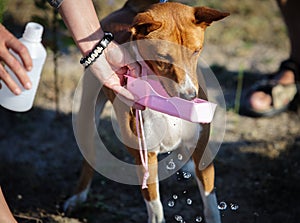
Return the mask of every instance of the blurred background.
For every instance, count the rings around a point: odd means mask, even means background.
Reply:
[[[240,83],[244,89],[263,75],[275,72],[281,61],[289,57],[289,45],[286,29],[275,1],[265,0],[242,1],[236,0],[212,0],[186,1],[181,2],[193,6],[207,6],[232,13],[229,17],[210,26],[207,30],[204,50],[201,58],[210,66],[220,83],[225,97],[227,109],[227,123],[224,141],[216,158],[216,190],[219,202],[225,202],[228,207],[221,211],[223,223],[261,223],[275,222],[298,223],[297,214],[300,210],[300,171],[299,166],[300,150],[300,125],[299,110],[295,109],[272,118],[262,118],[256,119],[242,116],[238,114],[239,105],[236,100],[241,90],[237,87]],[[42,0],[0,0],[0,18],[9,31],[21,38],[26,22],[33,21],[41,23],[45,28],[43,43],[47,49],[48,55],[33,109],[25,113],[13,113],[0,107],[0,183],[12,210],[19,222],[139,222],[147,216],[143,200],[137,186],[121,185],[96,174],[87,202],[68,215],[62,211],[61,204],[73,191],[79,174],[82,158],[73,135],[72,124],[72,109],[73,95],[84,70],[79,63],[80,55],[74,44],[59,15]],[[188,222],[196,222],[197,217],[202,216],[202,203],[193,178],[181,179],[175,176],[161,182],[161,193],[167,222],[177,222],[175,216],[180,215]],[[120,143],[115,141],[110,120],[110,105],[103,114],[99,130],[102,138],[112,150],[125,158],[129,156]],[[94,0],[99,19],[124,5],[125,0]],[[179,196],[174,206],[168,205],[174,194]],[[185,199],[191,199],[193,204],[187,204]]]

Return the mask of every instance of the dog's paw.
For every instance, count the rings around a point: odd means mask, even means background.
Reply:
[[[218,206],[214,206],[212,207],[206,207],[204,210],[204,214],[205,222],[208,223],[221,223],[221,218],[220,213],[217,207]]]
[[[88,190],[85,190],[80,193],[72,196],[65,201],[63,207],[63,211],[68,214],[72,212],[76,207],[77,206],[83,203],[87,200]]]

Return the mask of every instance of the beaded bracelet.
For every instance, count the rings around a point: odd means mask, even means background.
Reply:
[[[57,9],[59,8],[63,1],[64,0],[47,0],[49,4],[53,7]]]
[[[105,33],[104,36],[94,48],[87,56],[80,59],[80,64],[81,64],[86,68],[92,64],[103,52],[104,50],[113,39],[113,34],[111,33]]]

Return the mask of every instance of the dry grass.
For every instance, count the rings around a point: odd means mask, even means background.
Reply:
[[[228,0],[227,1],[213,0],[189,1],[183,0],[182,2],[195,6],[203,5],[230,12],[231,16],[225,20],[220,24],[214,25],[214,29],[210,31],[209,37],[210,41],[217,43],[229,43],[233,41],[244,41],[245,43],[257,43],[270,44],[282,47],[287,47],[281,42],[285,42],[286,38],[286,31],[278,8],[274,0],[254,0],[250,1]],[[32,19],[32,15],[43,15],[44,13],[35,8],[32,0],[10,0],[7,6],[7,16],[14,19],[15,23],[24,24]],[[119,8],[124,4],[125,0],[94,0],[100,20],[102,18],[111,12]]]
[[[187,4],[198,6],[204,5],[224,11],[228,11],[232,14],[224,20],[213,24],[208,30],[206,34],[206,45],[215,47],[218,52],[218,56],[208,56],[207,63],[223,66],[230,60],[224,58],[231,58],[234,69],[238,69],[234,64],[242,63],[246,69],[250,69],[252,65],[248,65],[240,61],[247,61],[252,60],[253,56],[251,52],[255,51],[255,48],[262,46],[266,48],[276,48],[283,51],[288,49],[288,44],[285,27],[275,1],[263,0],[242,1],[236,0],[225,1],[215,0],[194,0],[190,1],[182,0]],[[52,13],[48,12],[47,14],[34,6],[34,1],[30,0],[10,0],[6,6],[7,11],[4,16],[4,21],[8,29],[12,30],[18,37],[22,32],[25,24],[29,21],[31,21],[33,16],[47,17],[51,18]],[[58,87],[66,92],[72,92],[75,88],[79,78],[82,74],[82,68],[78,65],[79,53],[73,49],[70,53],[61,57],[58,69],[60,86]],[[53,100],[55,96],[53,92],[54,84],[52,54],[49,50],[47,62],[44,69],[36,103],[39,106],[45,106],[48,108],[54,108]],[[94,0],[95,5],[100,19],[109,13],[119,8],[124,4],[125,0]],[[258,58],[259,62],[253,62],[255,63],[265,64],[276,63],[282,58],[275,58],[269,54],[263,58]],[[62,111],[70,110],[69,103],[67,103],[69,108],[65,108],[65,102],[60,106]],[[46,34],[49,35],[49,27],[46,27]],[[64,95],[59,96],[64,98]],[[50,102],[45,104],[46,101]]]
[[[71,222],[117,222],[139,222],[147,217],[139,191],[134,187],[120,184],[108,180],[101,176],[96,176],[87,203],[79,208],[70,218],[66,218],[58,206],[71,193],[77,179],[82,154],[76,149],[76,143],[73,135],[70,114],[63,114],[60,119],[54,119],[54,86],[52,53],[48,51],[48,56],[37,95],[35,109],[25,114],[14,114],[0,109],[0,140],[0,181],[13,212],[20,216],[26,216],[19,222],[25,222],[29,218],[58,223]],[[216,160],[216,188],[219,201],[233,202],[241,206],[237,212],[227,211],[222,212],[223,223],[283,222],[298,223],[300,173],[299,168],[300,152],[299,126],[300,121],[299,114],[285,113],[271,119],[254,119],[240,116],[232,111],[227,112],[226,135]],[[253,81],[250,76],[246,77],[250,72],[276,69],[278,64],[288,53],[288,45],[285,28],[274,0],[231,1],[211,0],[185,0],[190,5],[204,5],[230,12],[231,16],[209,28],[207,32],[206,45],[210,49],[202,54],[210,65],[225,66],[214,70],[219,79],[227,103],[233,103],[238,76],[237,72],[243,64],[244,83]],[[178,183],[174,177],[162,182],[161,189],[168,222],[174,220],[174,214],[182,213],[191,218],[202,212],[199,193],[195,188],[194,181]],[[60,57],[58,69],[61,93],[60,98],[60,109],[66,113],[70,112],[72,101],[72,94],[83,71],[78,62],[80,56],[75,49]],[[5,23],[18,33],[22,32],[25,23],[31,20],[33,14],[44,15],[35,9],[32,0],[8,0]],[[194,199],[193,206],[179,205],[172,209],[166,205],[173,193],[181,194],[186,188]],[[95,0],[100,18],[124,4],[125,0]],[[101,122],[106,141],[114,149],[120,149],[115,138],[109,138],[114,132],[108,119]]]

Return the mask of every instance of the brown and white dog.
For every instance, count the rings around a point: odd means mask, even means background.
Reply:
[[[114,33],[116,42],[123,43],[133,40],[141,40],[145,39],[156,40],[162,40],[181,45],[189,50],[184,52],[167,46],[154,45],[145,47],[141,44],[137,44],[138,51],[143,58],[156,54],[159,60],[146,60],[147,64],[157,76],[171,79],[176,85],[162,83],[167,93],[171,96],[179,96],[189,100],[194,99],[196,96],[203,99],[207,99],[203,89],[199,87],[196,71],[197,61],[204,43],[204,33],[207,27],[214,21],[220,20],[230,14],[205,7],[192,7],[177,3],[166,3],[154,4],[147,8],[152,3],[141,0],[135,1],[129,0],[123,8],[111,14],[101,22],[103,29]],[[141,189],[147,207],[149,223],[165,223],[162,204],[160,200],[158,180],[157,155],[162,152],[183,148],[194,151],[192,157],[195,164],[195,172],[204,207],[204,215],[206,223],[220,223],[221,221],[217,205],[217,200],[214,191],[214,167],[212,163],[202,170],[199,169],[199,163],[208,141],[210,128],[209,124],[202,125],[186,121],[146,108],[142,113],[146,139],[146,143],[157,139],[151,128],[160,129],[159,122],[153,123],[152,120],[159,119],[165,124],[166,131],[163,138],[155,148],[151,148],[148,152],[148,162],[150,166],[150,176],[147,183],[148,188]],[[103,87],[97,99],[96,112],[94,103],[89,106],[89,102],[95,100],[95,94],[91,93],[99,91],[99,84],[93,75],[84,75],[83,90],[80,109],[77,115],[76,124],[75,132],[78,136],[85,135],[79,140],[79,146],[93,151],[95,147],[94,135],[96,135],[95,122],[85,120],[89,116],[96,117],[96,123],[100,122],[99,117],[107,100],[112,101],[122,138],[131,138],[136,141],[135,113],[124,103],[117,98],[111,90]],[[65,205],[65,209],[71,208],[79,202],[83,202],[86,199],[94,171],[88,163],[84,162],[81,175],[75,195],[68,199]],[[138,150],[127,146],[130,153],[135,159],[136,164],[141,165],[141,158]],[[184,70],[172,65],[171,61],[180,61]],[[169,62],[158,62],[162,57]],[[137,172],[142,179],[142,170]]]

